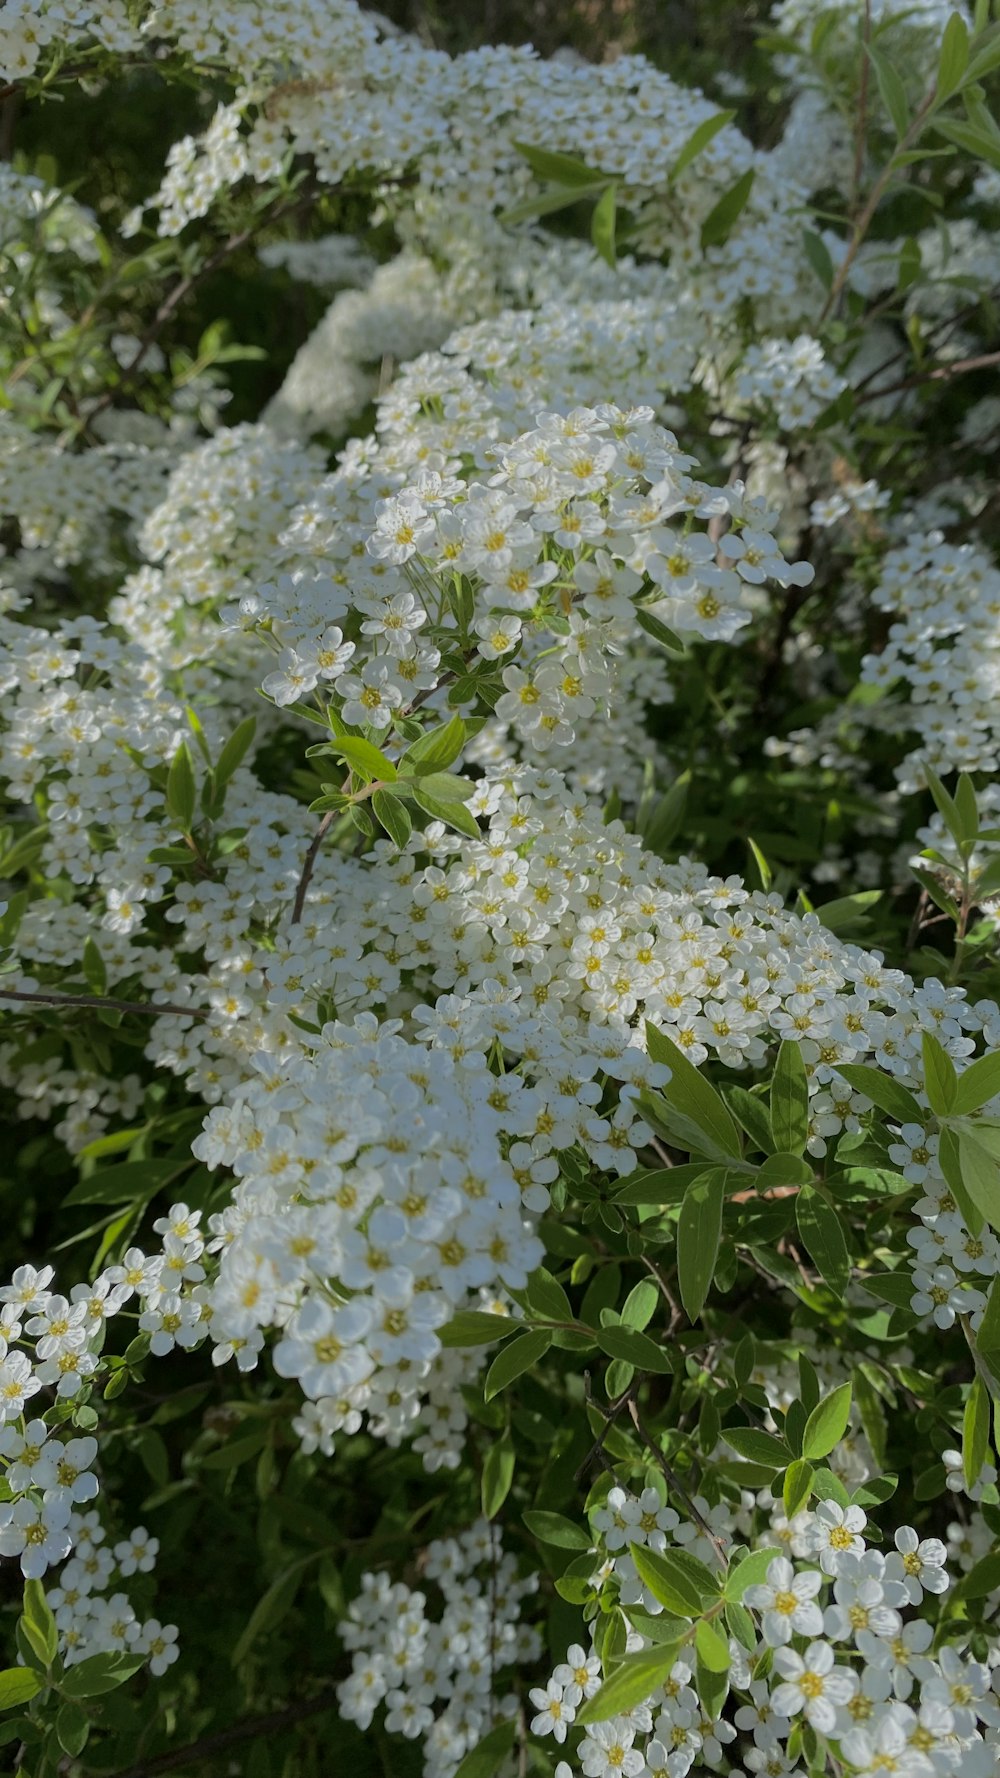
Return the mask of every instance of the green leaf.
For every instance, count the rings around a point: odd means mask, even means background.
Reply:
[[[482,1477],[481,1499],[484,1516],[489,1520],[493,1519],[508,1495],[513,1479],[515,1464],[514,1448],[509,1433],[505,1434],[492,1445],[485,1460]]]
[[[803,1436],[802,1447],[802,1457],[807,1460],[816,1461],[828,1455],[842,1439],[849,1425],[852,1396],[852,1386],[849,1382],[842,1385],[821,1400],[809,1415]]]
[[[635,606],[635,616],[640,628],[669,652],[679,656],[685,654],[685,646],[672,630],[645,607]]]
[[[624,1325],[640,1330],[644,1329],[652,1318],[660,1301],[660,1292],[652,1279],[642,1279],[631,1290],[622,1307],[621,1316]]]
[[[735,110],[723,110],[704,120],[689,135],[669,170],[668,178],[673,181],[689,166],[708,144],[736,115]]]
[[[540,1542],[562,1548],[586,1551],[593,1549],[593,1540],[587,1531],[559,1513],[541,1510],[528,1510],[523,1515],[523,1520],[528,1529]]]
[[[755,169],[749,168],[723,196],[712,209],[702,223],[700,236],[702,248],[724,244],[748,201],[755,178]]]
[[[763,1098],[736,1084],[726,1084],[722,1090],[724,1100],[733,1115],[751,1138],[754,1147],[761,1149],[766,1156],[770,1156],[775,1150],[767,1104]]]
[[[722,1438],[739,1456],[752,1463],[775,1470],[784,1469],[791,1459],[791,1452],[785,1441],[766,1431],[753,1427],[723,1427]]]
[[[975,1600],[987,1597],[1000,1586],[1000,1551],[994,1551],[981,1558],[965,1576],[959,1581],[952,1594],[953,1599]]]
[[[92,938],[88,937],[85,942],[82,957],[82,966],[84,975],[91,993],[103,997],[107,991],[107,970],[98,947]]]
[[[702,1619],[697,1626],[695,1634],[695,1648],[698,1659],[711,1673],[728,1673],[730,1665],[730,1654],[728,1641],[708,1619]]]
[[[960,1152],[957,1133],[947,1124],[940,1129],[939,1140],[938,1163],[953,1197],[970,1232],[975,1236],[980,1233],[986,1220],[983,1212],[970,1193]]]
[[[979,1108],[1000,1093],[1000,1051],[994,1051],[975,1060],[958,1076],[954,1099],[951,1108],[953,1115],[965,1115]]]
[[[958,1153],[962,1179],[974,1204],[994,1229],[1000,1229],[1000,1166],[992,1153],[976,1138],[962,1129],[958,1134]]]
[[[713,1169],[693,1181],[686,1190],[677,1222],[677,1262],[679,1291],[685,1312],[692,1322],[699,1318],[711,1287],[719,1249],[726,1176],[722,1170]]]
[[[564,153],[545,150],[520,141],[514,141],[513,146],[525,160],[538,178],[567,186],[579,186],[592,184],[600,175],[577,158]]]
[[[336,736],[329,742],[329,749],[342,757],[355,775],[367,783],[377,781],[394,782],[398,776],[396,766],[384,753],[370,742],[361,737],[347,736]]]
[[[704,1075],[695,1068],[676,1044],[661,1030],[647,1020],[645,1024],[646,1050],[653,1061],[667,1065],[671,1070],[671,1077],[661,1092],[669,1106],[691,1120],[706,1136],[713,1151],[738,1160],[742,1154],[739,1131],[722,1099]]]
[[[1000,1352],[1000,1277],[994,1277],[980,1325],[975,1337],[977,1348],[983,1353]]]
[[[941,1117],[947,1116],[953,1107],[957,1091],[957,1074],[951,1059],[938,1040],[929,1032],[922,1033],[922,1052],[925,1088],[930,1105],[936,1116]]]
[[[753,865],[755,866],[760,888],[767,894],[773,880],[773,873],[770,865],[765,855],[760,847],[752,837],[747,836],[747,845]]]
[[[56,1720],[56,1735],[61,1749],[73,1759],[82,1752],[88,1738],[90,1727],[89,1719],[79,1705],[67,1701],[59,1709]]]
[[[784,1153],[768,1154],[757,1171],[754,1180],[755,1189],[760,1193],[781,1186],[811,1184],[814,1174],[812,1166],[800,1156]]]
[[[929,765],[923,763],[921,767],[936,806],[952,838],[960,847],[967,836],[965,826],[955,801],[950,795],[937,775]],[[935,127],[943,127],[937,123]]]
[[[59,1683],[63,1696],[74,1699],[83,1699],[105,1694],[117,1688],[135,1673],[144,1664],[145,1656],[115,1652],[97,1654],[67,1669]]]
[[[538,1317],[551,1321],[566,1322],[574,1320],[572,1307],[564,1289],[546,1268],[540,1266],[529,1278],[525,1295],[529,1309]]]
[[[896,1307],[909,1308],[915,1289],[910,1271],[905,1267],[896,1272],[873,1273],[860,1275],[858,1281],[864,1290],[875,1297]]]
[[[1000,139],[965,120],[952,117],[943,118],[934,117],[933,126],[936,131],[976,158],[1000,170]]]
[[[551,1334],[544,1330],[537,1329],[520,1334],[506,1345],[497,1355],[487,1373],[484,1386],[484,1399],[488,1402],[544,1357],[551,1344]]]
[[[812,1465],[803,1459],[797,1459],[786,1468],[783,1483],[783,1503],[786,1515],[789,1520],[806,1505],[811,1494],[814,1472]]]
[[[513,1323],[509,1316],[476,1311],[460,1311],[436,1333],[443,1347],[464,1347],[484,1344],[506,1337],[517,1323]]]
[[[215,766],[215,779],[217,790],[222,790],[233,776],[252,745],[256,732],[256,718],[251,716],[241,721],[223,746]]]
[[[482,837],[476,820],[462,802],[455,800],[444,801],[424,791],[421,780],[421,788],[413,790],[414,799],[420,808],[434,819],[439,820],[471,838],[478,839]]]
[[[454,1778],[492,1778],[505,1762],[514,1745],[517,1732],[516,1717],[496,1725],[465,1755],[454,1774]]]
[[[231,1652],[230,1663],[233,1668],[237,1668],[261,1635],[276,1628],[292,1609],[307,1566],[318,1558],[315,1553],[297,1561],[278,1576],[259,1600]]]
[[[166,805],[169,812],[177,821],[184,833],[190,832],[195,813],[197,794],[193,763],[187,741],[180,743],[169,769],[166,786]]]
[[[865,1095],[880,1109],[899,1123],[912,1122],[923,1125],[927,1115],[912,1093],[897,1080],[875,1068],[861,1064],[833,1064],[836,1070],[854,1090]]]
[[[550,185],[542,192],[505,208],[498,213],[498,221],[504,225],[511,225],[564,209],[592,195],[596,196],[605,190],[607,182],[604,178],[595,176],[589,183],[574,186],[560,185]],[[474,695],[475,681],[470,677],[457,684],[462,695],[458,701],[464,701],[467,696]],[[468,692],[462,690],[463,683],[474,691]]]
[[[697,1162],[669,1168],[642,1170],[628,1177],[623,1188],[615,1193],[614,1203],[624,1205],[672,1205],[680,1202],[689,1183],[709,1169],[709,1162]]]
[[[969,34],[964,19],[955,11],[948,19],[942,39],[935,90],[935,104],[943,103],[959,86],[969,63]]]
[[[44,1682],[40,1675],[33,1669],[26,1667],[15,1667],[0,1672],[0,1709],[10,1709],[27,1702],[41,1690]]]
[[[864,930],[868,923],[864,917],[867,910],[877,904],[883,897],[883,890],[866,890],[828,901],[815,910],[817,918],[826,929],[838,933],[846,933],[853,930]]]
[[[607,1721],[629,1710],[655,1694],[674,1666],[682,1643],[678,1641],[626,1655],[618,1663],[595,1694],[577,1709],[574,1725],[581,1726]]]
[[[990,1412],[990,1397],[982,1378],[977,1374],[970,1388],[963,1416],[962,1449],[963,1473],[967,1488],[971,1489],[978,1479],[989,1452]]]
[[[898,139],[905,135],[909,125],[909,110],[905,87],[898,73],[889,58],[869,42],[865,48],[874,69],[880,95],[892,122]]]
[[[801,1239],[821,1276],[835,1294],[842,1297],[850,1280],[851,1267],[848,1249],[840,1217],[821,1192],[809,1185],[802,1185],[796,1198],[796,1222]]]
[[[731,1562],[725,1578],[724,1597],[728,1603],[737,1603],[743,1599],[748,1588],[753,1585],[762,1584],[766,1581],[767,1571],[771,1563],[779,1553],[775,1548],[769,1547],[753,1551],[738,1563]]]
[[[30,1580],[25,1582],[21,1619],[27,1639],[46,1667],[50,1667],[55,1659],[58,1647],[58,1633],[54,1617],[47,1600],[44,1588],[38,1580]]]
[[[829,251],[821,236],[807,229],[803,234],[803,248],[810,265],[825,288],[830,290],[834,279],[834,267]]]
[[[410,836],[412,829],[412,821],[401,799],[382,789],[374,792],[371,799],[373,813],[398,850],[402,850]]]
[[[175,1177],[184,1170],[185,1162],[182,1158],[135,1161],[97,1170],[74,1186],[62,1201],[64,1205],[137,1203],[146,1202],[168,1178]]]
[[[799,1156],[803,1153],[808,1136],[809,1114],[808,1081],[800,1047],[794,1041],[784,1040],[780,1044],[770,1090],[770,1123],[775,1149]]]
[[[631,1544],[628,1549],[640,1579],[666,1609],[680,1618],[699,1617],[708,1604],[719,1598],[719,1582],[709,1568],[685,1551],[673,1548],[658,1552],[637,1544]]]
[[[408,747],[399,760],[399,775],[414,773],[421,775],[445,770],[461,753],[467,734],[466,723],[456,714],[449,722],[422,735]]]
[[[617,264],[616,241],[617,186],[609,183],[595,206],[591,222],[591,241],[596,250],[613,270]]]
[[[633,1326],[620,1326],[601,1327],[595,1334],[597,1344],[608,1356],[634,1366],[636,1369],[657,1374],[671,1374],[674,1367],[664,1350],[652,1339]]]

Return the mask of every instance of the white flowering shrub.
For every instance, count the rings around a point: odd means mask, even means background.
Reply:
[[[480,20],[428,8],[416,35],[350,0],[9,0],[0,18],[0,1741],[21,1778],[990,1778],[1000,1772],[1000,18],[989,0],[717,6],[695,64],[637,8],[567,9],[559,54],[479,38]],[[520,39],[529,12],[548,38],[549,8],[491,8],[485,30]]]

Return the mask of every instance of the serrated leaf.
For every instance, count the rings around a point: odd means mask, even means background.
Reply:
[[[677,1223],[677,1257],[678,1285],[682,1303],[690,1320],[695,1321],[700,1316],[711,1287],[719,1250],[726,1177],[724,1170],[713,1169],[691,1182],[684,1195]]]
[[[833,1450],[843,1437],[849,1424],[852,1398],[852,1384],[847,1382],[820,1400],[807,1419],[802,1442],[802,1457],[808,1461],[815,1461],[824,1458]]]
[[[536,1329],[520,1334],[498,1353],[487,1373],[484,1385],[484,1399],[488,1402],[543,1358],[550,1347],[552,1336],[544,1330]]]
[[[796,1197],[796,1222],[803,1244],[821,1276],[835,1294],[842,1297],[850,1279],[851,1267],[848,1249],[840,1217],[821,1192],[809,1185],[802,1185]]]
[[[481,1503],[484,1516],[489,1520],[493,1519],[506,1499],[512,1484],[515,1466],[515,1453],[509,1434],[505,1434],[491,1446],[484,1464],[481,1489]]]

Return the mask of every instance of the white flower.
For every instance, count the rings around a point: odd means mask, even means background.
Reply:
[[[894,1538],[895,1550],[886,1557],[885,1570],[886,1577],[902,1583],[911,1604],[920,1605],[924,1593],[941,1594],[949,1587],[949,1578],[945,1566],[947,1559],[947,1549],[940,1540],[933,1538],[919,1540],[916,1531],[907,1525],[897,1530]]]
[[[865,1548],[861,1534],[867,1522],[865,1513],[858,1507],[841,1508],[836,1502],[827,1500],[821,1502],[816,1508],[810,1528],[811,1553],[817,1556],[825,1573],[834,1576],[841,1572],[846,1558],[862,1554]]]
[[[815,1636],[821,1633],[823,1626],[823,1612],[815,1600],[824,1578],[817,1570],[805,1570],[797,1574],[792,1563],[783,1557],[777,1557],[768,1565],[766,1582],[747,1589],[743,1599],[749,1607],[762,1613],[762,1629],[765,1640],[770,1646],[777,1647],[788,1644],[794,1634]]]
[[[561,1743],[566,1739],[568,1727],[575,1718],[575,1707],[564,1699],[563,1688],[554,1676],[544,1689],[537,1688],[530,1690],[529,1697],[537,1712],[531,1722],[531,1732],[540,1736],[552,1733],[556,1742]]]
[[[25,1496],[10,1506],[0,1508],[0,1556],[19,1556],[22,1573],[28,1579],[40,1579],[49,1567],[65,1558],[73,1545],[68,1528],[71,1504],[66,1499],[51,1499],[38,1506]]]
[[[783,1681],[773,1690],[772,1699],[775,1712],[790,1717],[802,1712],[813,1727],[822,1734],[831,1735],[837,1724],[837,1707],[846,1704],[857,1688],[857,1677],[847,1669],[834,1666],[834,1650],[828,1643],[817,1641],[810,1644],[803,1656],[788,1648],[780,1647],[774,1653],[774,1668]]]
[[[595,1653],[588,1655],[580,1644],[574,1644],[568,1648],[565,1662],[555,1666],[553,1677],[562,1687],[565,1700],[575,1708],[584,1700],[594,1696],[601,1683],[601,1661]]]

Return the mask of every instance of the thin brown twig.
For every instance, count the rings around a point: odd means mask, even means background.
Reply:
[[[209,1011],[195,1007],[164,1003],[140,1003],[93,995],[70,996],[40,991],[20,991],[0,989],[0,999],[70,1008],[75,1007],[114,1011],[151,1017],[172,1015],[204,1019],[210,1017]]]
[[[891,385],[871,388],[857,399],[860,404],[915,388],[930,382],[949,380],[955,376],[977,370],[1000,366],[1000,351],[993,351],[935,367],[929,370],[918,372]]]
[[[865,0],[865,12],[862,39],[862,51],[855,139],[855,148],[852,174],[850,208],[853,213],[860,192],[867,135],[867,116],[870,74],[870,61],[868,52],[872,30],[872,17],[871,0]]]
[[[687,1491],[643,1422],[635,1401],[630,1399],[628,1403],[628,1410],[637,1433],[660,1467],[668,1484],[686,1507],[691,1517],[701,1528],[712,1544],[724,1565],[729,1564],[725,1547]]]
[[[847,249],[834,277],[819,317],[820,325],[835,311],[858,252],[866,236],[879,204],[897,169],[897,157],[912,148],[919,136],[936,97],[936,84],[925,96],[909,126],[899,141],[889,161],[880,174],[856,223]]]

